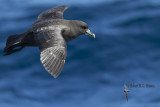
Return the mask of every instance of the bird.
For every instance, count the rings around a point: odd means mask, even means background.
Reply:
[[[57,78],[61,72],[64,66],[67,54],[67,47],[66,42],[68,42],[76,38],[81,35],[86,34],[90,35],[91,37],[95,38],[95,34],[90,31],[87,24],[84,22],[80,20],[67,20],[63,18],[63,14],[65,10],[69,8],[71,6],[65,5],[60,5],[62,6],[57,6],[47,10],[38,15],[38,16],[37,20],[33,23],[29,29],[22,33],[9,36],[7,39],[6,45],[4,49],[4,56],[9,55],[15,52],[17,52],[21,50],[25,47],[38,47],[40,51],[40,60],[45,69],[55,78]]]
[[[124,91],[126,95],[126,99],[128,103],[128,94],[126,93],[130,92],[127,88],[126,84],[124,84],[124,89],[125,87]]]

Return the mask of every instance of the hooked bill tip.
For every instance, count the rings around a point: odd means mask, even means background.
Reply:
[[[86,32],[86,34],[90,35],[91,37],[95,38],[95,34],[93,33],[88,29]]]

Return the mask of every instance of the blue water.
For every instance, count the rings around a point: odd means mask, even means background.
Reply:
[[[156,0],[108,0],[110,1],[104,0],[82,0],[78,1],[70,0],[27,0],[0,0],[0,23],[1,27],[0,32],[0,107],[160,107],[160,59],[160,1]],[[40,54],[38,48],[28,47],[17,53],[3,57],[3,49],[5,46],[5,42],[8,36],[11,35],[21,33],[29,28],[32,23],[36,20],[38,14],[45,10],[58,5],[62,5],[63,4],[67,4],[71,6],[64,14],[64,19],[78,19],[88,23],[90,30],[96,34],[96,39],[83,35],[76,39],[68,43],[68,54],[64,68],[59,77],[55,79],[44,69],[39,59]],[[128,87],[130,91],[128,95],[130,100],[126,102],[124,90],[124,82],[128,86],[131,84],[146,84],[155,85],[152,88]]]

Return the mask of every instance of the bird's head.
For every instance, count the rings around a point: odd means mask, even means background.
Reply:
[[[90,31],[87,24],[85,22],[77,20],[72,20],[71,24],[72,23],[71,31],[72,33],[73,34],[77,36],[84,34],[87,34],[94,38],[95,38],[95,34]]]

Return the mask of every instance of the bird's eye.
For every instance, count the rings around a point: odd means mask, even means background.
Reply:
[[[87,27],[85,26],[81,26],[82,29],[87,29]]]

